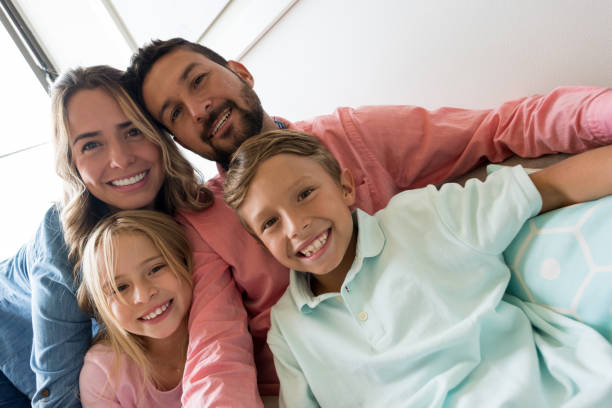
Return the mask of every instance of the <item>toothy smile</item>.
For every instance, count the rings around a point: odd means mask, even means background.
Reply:
[[[231,109],[228,109],[226,113],[218,120],[216,125],[212,131],[210,136],[211,138],[215,136],[215,135],[218,131],[224,124],[229,117],[231,113]]]
[[[152,312],[146,315],[141,317],[141,319],[146,320],[150,320],[155,318],[162,314],[165,310],[166,311],[172,301],[172,299],[165,304],[157,308]]]
[[[305,257],[310,257],[320,249],[326,242],[329,234],[329,230],[327,230],[323,233],[309,245],[297,253]]]
[[[143,171],[143,172],[128,178],[114,180],[109,183],[113,185],[120,187],[131,185],[136,183],[140,181],[144,178],[147,173],[147,171]]]

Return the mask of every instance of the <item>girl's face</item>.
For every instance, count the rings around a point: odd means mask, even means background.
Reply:
[[[70,138],[69,142],[73,159],[81,178],[90,192],[96,197],[116,210],[137,209],[151,206],[164,181],[160,148],[148,139],[126,116],[114,98],[105,91],[99,88],[90,90],[82,90],[73,95],[67,106]]]
[[[142,233],[134,233],[124,232],[114,238],[114,242],[117,259],[117,266],[114,277],[117,288],[123,300],[113,291],[111,284],[104,285],[107,291],[110,309],[118,324],[130,333],[155,339],[167,339],[179,330],[186,328],[186,318],[191,304],[192,292],[190,285],[183,279],[176,276],[151,240]]]

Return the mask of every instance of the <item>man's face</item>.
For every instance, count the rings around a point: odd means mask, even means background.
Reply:
[[[264,118],[264,113],[259,100],[252,88],[253,79],[248,71],[241,64],[230,61],[227,68],[217,64],[200,54],[189,50],[177,49],[157,60],[145,78],[142,91],[147,110],[170,131],[181,145],[207,159],[219,162],[223,167],[227,167],[231,155],[243,141],[261,131]]]

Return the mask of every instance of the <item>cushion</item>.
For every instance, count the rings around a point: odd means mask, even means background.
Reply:
[[[534,217],[527,221],[516,237],[504,253],[504,257],[511,270],[512,274],[507,292],[523,300],[544,305],[558,312],[590,325],[612,342],[612,195],[597,200],[578,204],[554,210]],[[494,171],[498,166],[491,165],[486,172]]]

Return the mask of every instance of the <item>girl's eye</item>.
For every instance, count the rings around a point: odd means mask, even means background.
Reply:
[[[100,143],[93,141],[91,141],[84,144],[81,149],[81,152],[85,153],[84,152],[94,149],[100,145]]]
[[[262,227],[262,231],[264,231],[269,228],[273,226],[276,223],[277,219],[276,217],[273,217],[264,222],[264,223]]]
[[[303,191],[298,194],[298,201],[304,200],[306,198],[315,190],[313,188],[309,188]]]
[[[128,287],[128,285],[126,284],[121,284],[117,285],[117,291],[121,292],[127,289]]]
[[[150,274],[154,274],[158,272],[166,266],[166,264],[160,264],[155,266],[151,269]]]
[[[142,134],[141,130],[135,127],[133,128],[131,128],[127,131],[126,136],[131,137],[138,136]]]

